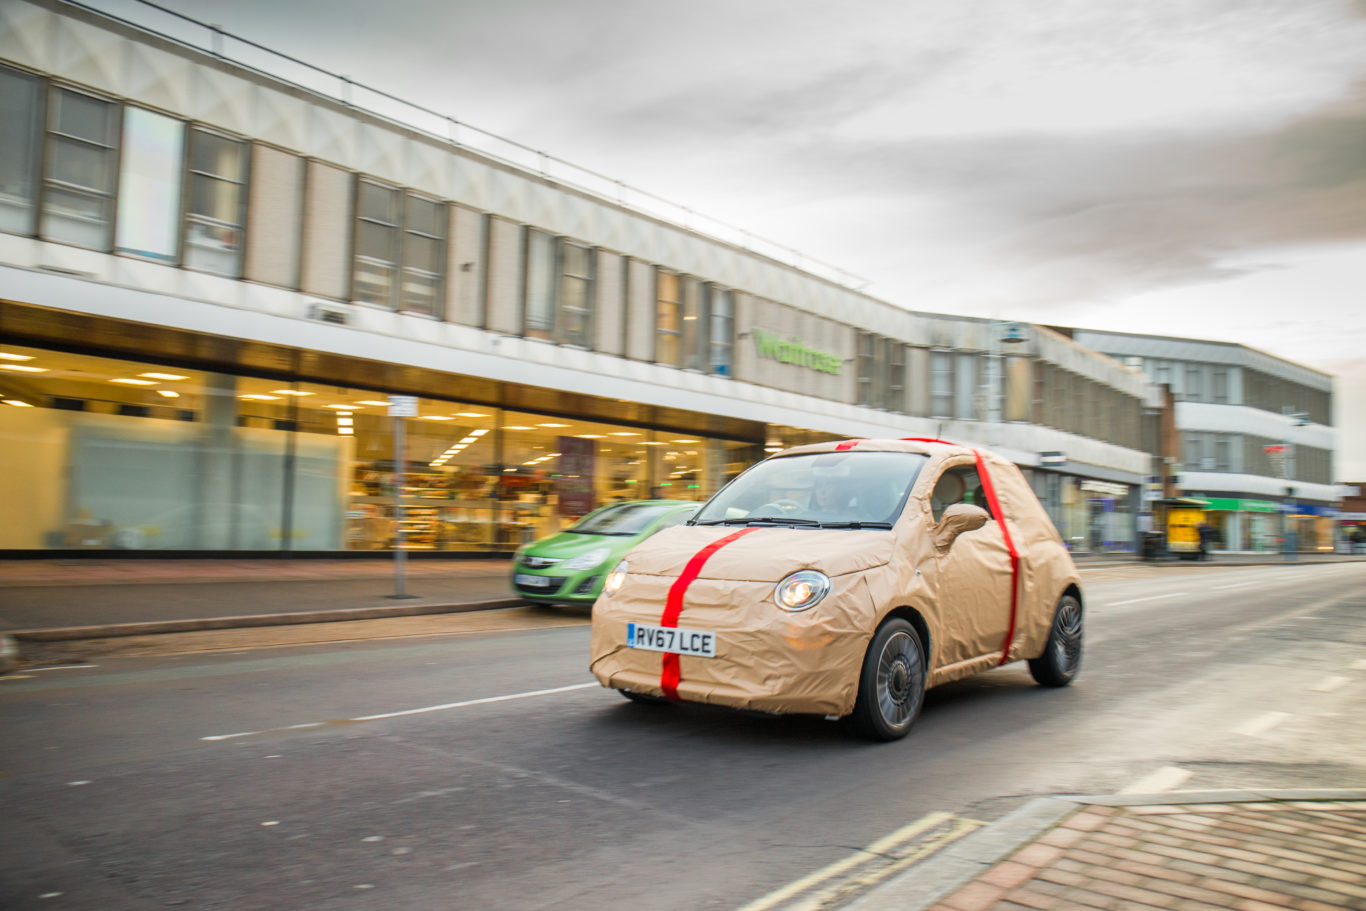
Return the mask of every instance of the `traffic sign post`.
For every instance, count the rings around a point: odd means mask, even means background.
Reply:
[[[406,488],[406,478],[407,468],[404,418],[418,416],[417,396],[389,395],[388,413],[393,419],[393,436],[394,444],[392,477],[393,481],[394,515],[395,526],[394,541],[395,593],[389,597],[396,599],[405,599],[417,596],[405,594],[406,552],[404,545],[404,517],[403,492]]]

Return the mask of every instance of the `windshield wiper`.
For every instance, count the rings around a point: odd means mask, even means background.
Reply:
[[[820,523],[821,528],[844,529],[892,529],[892,523],[881,521],[842,521],[838,522],[830,522]]]
[[[708,520],[692,523],[698,525],[736,525],[767,524],[801,526],[820,526],[818,521],[799,518],[760,516],[752,516],[720,519],[716,520]]]

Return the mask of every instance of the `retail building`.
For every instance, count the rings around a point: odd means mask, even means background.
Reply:
[[[1155,385],[1168,387],[1173,398],[1180,459],[1166,465],[1162,473],[1174,476],[1181,495],[1208,500],[1207,520],[1215,529],[1215,549],[1245,552],[1279,551],[1288,547],[1303,552],[1333,551],[1340,489],[1334,482],[1333,376],[1240,344],[1162,336],[1079,330],[1065,330],[1076,341],[1141,370]]]
[[[324,552],[405,547],[444,551],[506,551],[608,501],[656,496],[703,499],[768,450],[833,437],[928,436],[989,444],[1024,467],[1067,541],[1078,550],[1132,548],[1140,488],[1150,469],[1140,432],[1146,384],[1142,374],[1047,328],[922,313],[874,298],[783,251],[645,210],[645,197],[503,158],[456,141],[456,125],[395,104],[361,104],[363,87],[338,82],[337,98],[296,73],[294,82],[218,54],[55,0],[14,0],[0,9],[0,396],[0,483],[10,519],[0,530],[0,550],[89,549]],[[205,46],[232,37],[203,28]]]

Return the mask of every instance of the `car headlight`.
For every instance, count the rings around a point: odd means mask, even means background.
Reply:
[[[611,554],[608,547],[599,547],[568,560],[561,564],[562,569],[570,571],[580,571],[593,569],[600,565]]]
[[[781,608],[788,611],[801,611],[811,608],[822,600],[830,591],[831,581],[825,574],[815,570],[801,570],[790,575],[777,584],[774,594],[774,601]]]
[[[617,564],[611,572],[607,575],[604,585],[604,593],[610,595],[616,592],[621,588],[625,581],[628,570],[628,566],[627,562],[623,560]]]

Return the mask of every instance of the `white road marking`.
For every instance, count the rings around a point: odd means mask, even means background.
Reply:
[[[888,853],[891,848],[951,818],[951,814],[940,812],[931,813],[869,845],[864,849],[822,868],[744,906],[740,911],[766,911],[818,883],[838,875],[867,861],[871,856]]]
[[[1257,585],[1265,584],[1260,581],[1250,581],[1248,582],[1237,583],[1228,585],[1214,586],[1212,590],[1220,590],[1235,589]]]
[[[1314,692],[1321,692],[1326,693],[1335,691],[1341,688],[1349,682],[1351,678],[1340,676],[1330,676],[1325,678],[1310,689]]]
[[[1185,596],[1187,592],[1177,592],[1131,599],[1111,603],[1101,606],[1118,606],[1149,601],[1173,597]]]
[[[433,712],[471,706],[509,701],[572,691],[601,686],[597,682],[593,682],[507,695],[483,698],[385,713],[343,719],[339,722],[310,722],[254,731],[239,732],[201,737],[203,741],[221,741],[273,732],[323,727],[328,724],[343,723],[357,723]]]
[[[82,786],[87,785],[92,782],[88,780],[77,780],[75,781],[68,782],[68,786]]]
[[[31,667],[26,669],[33,672],[53,670],[76,669],[91,669],[98,668],[98,665],[88,664],[80,664],[76,665],[65,665],[51,666]]]
[[[1291,716],[1287,713],[1272,711],[1268,711],[1246,721],[1232,729],[1233,732],[1247,736],[1257,736],[1269,730]]]
[[[1175,766],[1165,766],[1141,778],[1119,792],[1123,794],[1141,794],[1156,793],[1169,790],[1178,786],[1183,783],[1192,776],[1192,772]]]

